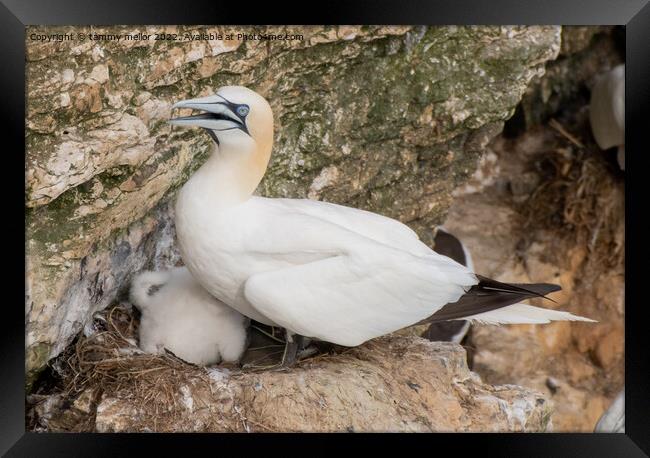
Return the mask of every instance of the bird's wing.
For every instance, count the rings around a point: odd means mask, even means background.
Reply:
[[[346,346],[356,346],[368,340],[397,330],[415,323],[431,315],[447,303],[457,301],[477,280],[474,274],[458,263],[435,253],[419,256],[398,250],[333,224],[303,216],[284,223],[292,226],[292,233],[303,234],[317,226],[317,231],[310,243],[314,249],[319,249],[316,239],[331,253],[323,259],[254,274],[245,282],[244,295],[253,307],[279,325],[299,334]],[[332,240],[339,247],[338,252],[332,252]],[[296,246],[303,245],[298,239]]]
[[[432,251],[427,245],[420,241],[418,235],[408,226],[394,219],[368,211],[327,202],[304,199],[265,199],[264,203],[280,207],[289,212],[298,212],[338,225],[363,236],[387,245],[415,254],[427,254]]]

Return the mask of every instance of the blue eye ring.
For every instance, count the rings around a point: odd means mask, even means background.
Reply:
[[[248,114],[250,109],[249,108],[247,105],[239,105],[236,110],[238,115],[243,117],[247,115]]]

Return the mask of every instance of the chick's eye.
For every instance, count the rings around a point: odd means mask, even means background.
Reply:
[[[249,112],[249,107],[244,105],[237,107],[237,112],[241,117],[246,116]]]

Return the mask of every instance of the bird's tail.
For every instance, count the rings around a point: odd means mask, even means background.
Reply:
[[[431,323],[458,319],[490,324],[541,324],[553,321],[577,321],[596,322],[593,320],[562,311],[558,311],[519,303],[523,300],[538,297],[548,299],[546,295],[552,292],[560,290],[560,286],[546,283],[532,284],[513,284],[503,283],[477,275],[479,283],[475,285],[456,302],[448,304],[420,323]]]
[[[130,294],[130,301],[141,310],[145,309],[150,305],[153,294],[162,286],[168,282],[171,276],[171,271],[160,271],[156,272],[152,271],[145,271],[135,276],[131,283]]]

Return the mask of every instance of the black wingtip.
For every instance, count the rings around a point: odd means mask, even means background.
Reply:
[[[419,323],[430,323],[462,318],[509,306],[524,300],[532,298],[541,298],[556,302],[546,295],[562,289],[559,285],[546,283],[526,284],[503,283],[477,274],[479,283],[471,287],[457,302],[446,304],[431,316]]]
[[[515,286],[519,287],[526,290],[537,293],[539,297],[546,299],[552,302],[557,303],[556,301],[546,295],[562,290],[560,285],[544,283],[540,283],[538,284],[515,284]]]
[[[561,286],[555,284],[541,283],[524,284],[508,283],[504,283],[476,274],[479,281],[478,287],[479,286],[485,289],[499,291],[506,293],[523,293],[551,300],[553,300],[545,296],[553,292],[561,290]]]

